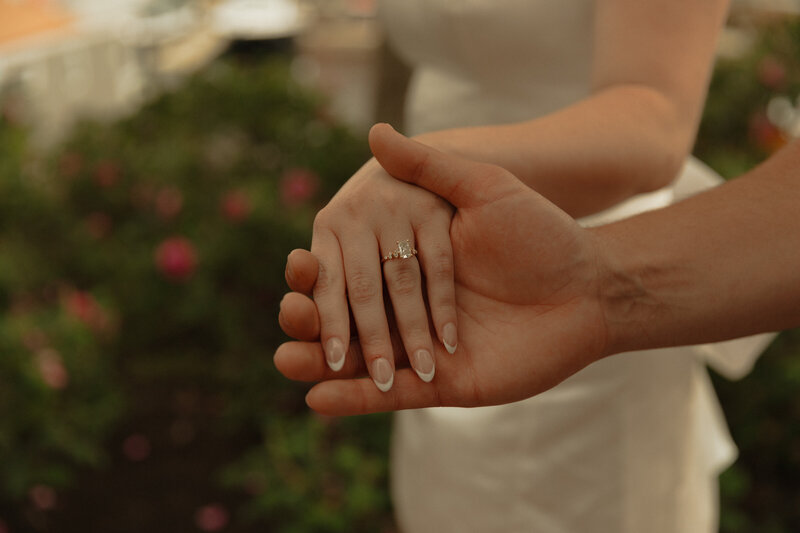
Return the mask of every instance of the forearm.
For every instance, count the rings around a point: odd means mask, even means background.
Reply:
[[[637,193],[658,189],[674,179],[692,145],[712,66],[716,41],[726,16],[728,0],[708,0],[701,2],[686,0],[605,0],[595,4],[591,72],[592,94],[574,105],[545,117],[513,125],[451,131],[448,138],[431,139],[426,136],[419,140],[471,159],[492,163],[505,168],[574,217],[586,215],[609,207]]]
[[[796,142],[765,163],[739,179],[675,205],[592,230],[599,247],[601,288],[600,295],[605,310],[609,336],[608,354],[631,350],[716,341],[800,325],[800,192],[800,142]]]
[[[475,160],[491,163],[505,168],[574,217],[584,216],[608,208],[633,195],[658,189],[669,183],[680,169],[693,141],[696,125],[692,114],[681,114],[670,100],[654,89],[639,85],[619,85],[601,91],[574,105],[539,119],[508,125],[453,129],[421,135],[418,139],[441,150]]]

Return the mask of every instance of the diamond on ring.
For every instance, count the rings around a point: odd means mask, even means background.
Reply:
[[[397,247],[395,250],[383,257],[381,262],[383,263],[390,260],[399,258],[404,259],[410,258],[417,255],[418,251],[410,245],[410,240],[407,239],[402,241],[396,241]]]

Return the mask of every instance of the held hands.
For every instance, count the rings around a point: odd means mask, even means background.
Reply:
[[[377,161],[391,176],[431,191],[457,208],[448,229],[453,253],[458,350],[451,355],[435,339],[402,334],[408,327],[398,315],[393,347],[381,338],[381,354],[392,354],[400,366],[409,353],[412,364],[420,347],[431,349],[436,365],[435,378],[427,383],[407,368],[397,369],[392,386],[382,393],[366,376],[357,345],[352,345],[337,373],[326,367],[320,341],[329,343],[324,309],[319,300],[321,280],[323,288],[349,283],[340,270],[333,271],[320,260],[318,279],[315,257],[298,251],[291,255],[286,276],[293,290],[307,293],[315,281],[314,302],[300,293],[290,293],[281,304],[281,324],[285,331],[301,341],[282,344],[275,356],[276,367],[292,380],[321,381],[308,393],[307,402],[313,409],[326,414],[341,415],[432,406],[477,406],[513,402],[545,391],[605,354],[608,333],[598,291],[598,251],[593,237],[566,214],[501,168],[449,156],[403,137],[386,125],[377,125],[370,133],[370,145]],[[365,334],[354,308],[353,312],[367,367],[374,364],[374,356],[366,350]],[[337,302],[337,321],[347,323],[347,304],[342,295]],[[380,299],[363,316],[385,317]],[[387,262],[399,266],[412,263],[412,259]],[[372,246],[374,264],[379,260],[377,246]],[[424,266],[426,250],[417,246]],[[406,235],[386,236],[393,243]],[[350,331],[337,322],[339,332]],[[431,304],[434,325],[439,323]],[[389,339],[388,325],[382,332]]]
[[[434,343],[440,338],[454,349],[457,343],[457,321],[453,275],[453,260],[449,232],[453,208],[438,196],[417,186],[393,179],[375,160],[371,160],[352,177],[315,219],[311,250],[319,262],[313,296],[319,316],[319,337],[328,367],[337,372],[344,364],[352,333],[348,310],[358,332],[358,344],[376,386],[383,391],[390,390],[394,380],[394,353],[387,317],[393,314],[402,350],[410,355],[412,366],[423,381],[430,381],[435,374]],[[415,258],[382,260],[400,247],[400,242],[420,252]],[[428,314],[423,293],[422,273],[426,281],[426,292],[433,328],[429,329]]]

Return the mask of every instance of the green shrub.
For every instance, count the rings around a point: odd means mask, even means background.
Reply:
[[[288,60],[277,58],[267,62],[222,60],[125,119],[110,124],[82,123],[46,163],[27,154],[22,130],[5,121],[1,143],[8,155],[0,165],[0,231],[0,502],[12,503],[45,490],[67,486],[77,466],[102,464],[105,439],[127,405],[138,399],[126,396],[132,376],[168,374],[183,368],[222,393],[225,429],[263,442],[226,471],[225,482],[254,494],[245,514],[253,523],[282,523],[285,531],[353,531],[386,515],[386,417],[374,417],[339,424],[314,418],[304,406],[305,388],[281,378],[272,366],[272,352],[284,338],[277,325],[278,304],[286,289],[282,274],[289,250],[309,244],[312,216],[368,156],[366,143],[326,116],[325,102],[292,82]],[[363,447],[360,439],[371,432],[381,435],[378,445]],[[264,489],[254,491],[253,480],[265,479]]]

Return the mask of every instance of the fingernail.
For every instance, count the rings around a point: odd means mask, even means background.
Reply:
[[[435,370],[435,363],[433,357],[429,351],[421,349],[414,353],[413,368],[422,380],[427,383],[431,382],[434,376]]]
[[[327,364],[334,372],[341,370],[344,365],[345,359],[345,355],[343,343],[337,338],[333,337],[327,341],[324,350]]]
[[[443,337],[442,341],[448,353],[452,354],[455,352],[457,345],[457,332],[455,324],[449,323],[444,326],[443,331]]]
[[[372,365],[372,377],[375,384],[381,392],[387,392],[391,387],[393,383],[394,374],[390,363],[385,358],[378,358]]]

